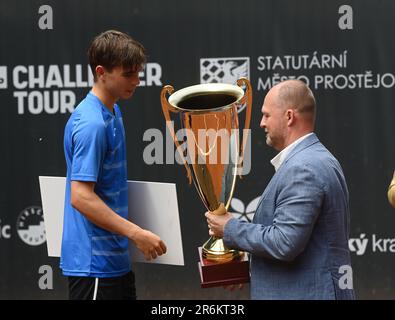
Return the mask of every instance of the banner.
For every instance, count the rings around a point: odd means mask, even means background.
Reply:
[[[285,79],[299,79],[309,84],[317,99],[316,133],[325,146],[336,156],[343,168],[350,192],[351,230],[349,246],[352,253],[354,288],[359,299],[395,299],[395,210],[389,206],[386,193],[395,168],[395,153],[393,128],[395,116],[395,45],[393,39],[393,17],[395,1],[369,1],[257,0],[145,1],[97,0],[43,1],[1,0],[0,5],[0,135],[3,148],[0,203],[0,299],[67,299],[67,283],[59,268],[59,258],[48,258],[38,176],[65,176],[66,170],[63,149],[63,134],[65,125],[74,107],[88,94],[93,81],[86,54],[87,49],[94,36],[108,29],[117,29],[127,33],[147,47],[148,57],[146,68],[140,73],[141,85],[130,100],[120,102],[126,131],[128,175],[129,180],[156,181],[176,184],[185,266],[134,264],[138,299],[249,299],[248,285],[241,291],[229,292],[221,288],[200,289],[197,248],[208,238],[205,210],[193,186],[188,185],[183,166],[176,161],[176,149],[166,148],[166,129],[159,98],[161,88],[169,83],[177,90],[190,85],[209,82],[233,82],[241,76],[249,77],[253,90],[253,106],[251,126],[251,168],[249,174],[238,180],[230,211],[238,218],[251,221],[259,198],[274,172],[270,161],[276,153],[266,145],[264,132],[259,126],[264,96],[271,87]],[[240,123],[245,123],[242,111]]]

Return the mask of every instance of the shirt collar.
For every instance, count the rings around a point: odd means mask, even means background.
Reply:
[[[273,166],[274,166],[275,170],[276,171],[277,171],[290,152],[301,142],[309,136],[313,134],[314,133],[309,133],[299,138],[285,148],[280,152],[270,161]]]
[[[116,104],[114,104],[113,113],[109,110],[99,98],[90,90],[88,94],[87,93],[87,98],[92,100],[99,104],[104,112],[114,118],[116,115]]]

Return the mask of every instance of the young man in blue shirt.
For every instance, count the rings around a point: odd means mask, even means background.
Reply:
[[[128,251],[128,241],[132,240],[136,246],[145,256],[148,261],[166,252],[166,246],[158,236],[149,231],[145,230],[128,220],[128,197],[125,135],[121,112],[116,102],[120,99],[127,99],[131,97],[139,83],[139,73],[142,69],[146,60],[144,47],[124,33],[111,30],[98,35],[92,42],[88,51],[89,62],[94,76],[94,85],[86,97],[76,108],[66,125],[64,139],[64,149],[67,166],[67,174],[65,208],[61,260],[61,266],[64,275],[69,277],[69,299],[136,299],[135,282]]]

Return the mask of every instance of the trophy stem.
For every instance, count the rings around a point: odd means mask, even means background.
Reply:
[[[242,252],[234,249],[230,249],[224,245],[222,238],[212,236],[209,240],[204,243],[202,250],[202,254],[203,258],[213,262],[220,263],[226,263],[238,258],[242,257]]]

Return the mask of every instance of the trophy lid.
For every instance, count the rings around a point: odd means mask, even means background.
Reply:
[[[186,87],[177,91],[170,95],[168,102],[176,109],[183,111],[197,112],[218,111],[231,107],[235,103],[239,102],[244,97],[244,90],[238,86],[224,83],[209,83],[207,84],[202,84]]]

